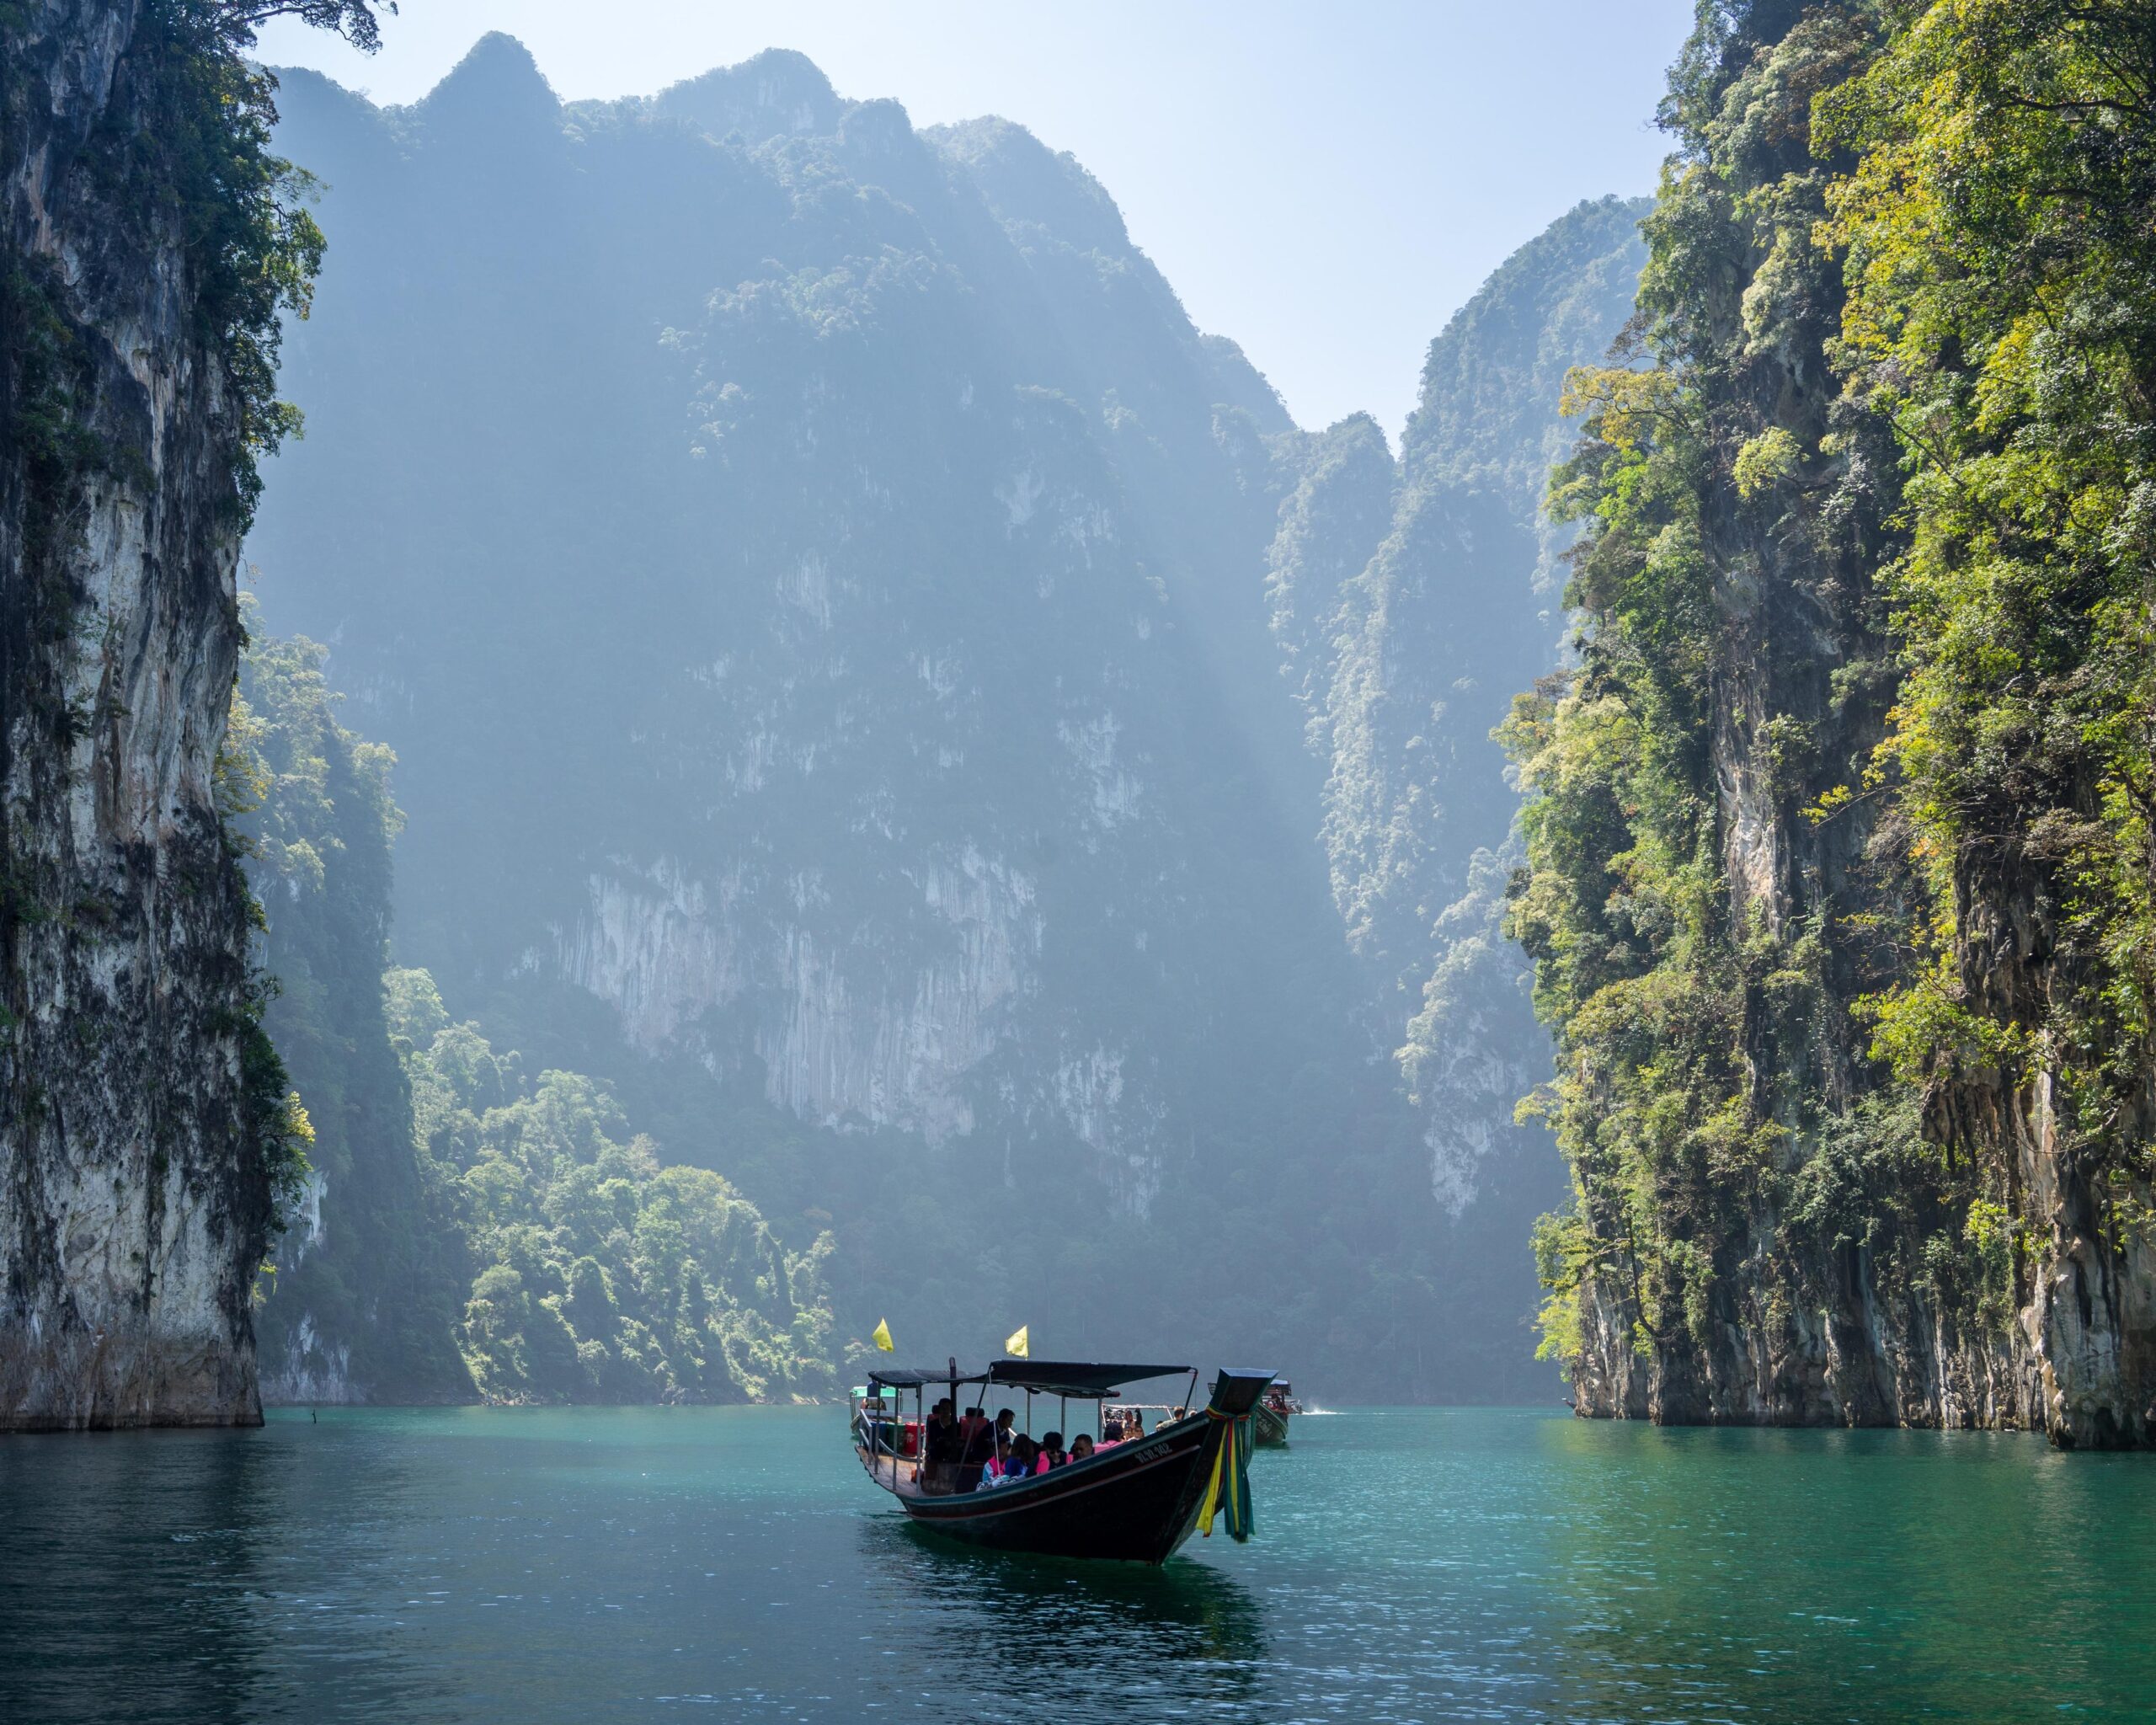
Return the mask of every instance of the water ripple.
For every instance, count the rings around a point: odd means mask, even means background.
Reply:
[[[1294,1449],[1257,1458],[1259,1539],[1240,1549],[1218,1540],[1155,1572],[974,1553],[916,1532],[857,1474],[836,1410],[360,1411],[275,1420],[263,1432],[0,1439],[0,1718],[11,1722],[430,1720],[598,1722],[711,1713],[740,1721],[877,1717],[1113,1720],[1775,1722],[2148,1717],[2156,1686],[2156,1457],[2057,1456],[2036,1440],[1967,1434],[1666,1432],[1485,1409],[1353,1413],[1300,1425]]]

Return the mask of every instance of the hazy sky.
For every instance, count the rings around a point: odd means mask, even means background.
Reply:
[[[774,45],[807,52],[846,98],[896,97],[921,126],[997,112],[1075,156],[1103,182],[1200,327],[1236,339],[1309,427],[1364,408],[1396,434],[1412,403],[1424,350],[1447,318],[1508,253],[1583,196],[1651,191],[1666,142],[1649,121],[1693,0],[407,0],[371,60],[290,22],[265,29],[260,53],[270,63],[312,65],[388,104],[419,98],[488,29],[520,38],[564,99],[647,92]]]

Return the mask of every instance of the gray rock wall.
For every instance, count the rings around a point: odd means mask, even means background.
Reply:
[[[237,651],[233,582],[241,508],[233,475],[238,431],[221,360],[204,339],[179,211],[151,150],[173,57],[151,54],[141,7],[46,0],[11,9],[4,45],[4,153],[0,156],[5,340],[0,343],[0,1430],[259,1422],[248,1296],[270,1212],[267,1173],[249,1148],[245,1060],[249,1051],[247,899],[220,828],[214,782]]]

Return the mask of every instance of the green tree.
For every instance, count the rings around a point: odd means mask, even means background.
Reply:
[[[256,1328],[269,1395],[297,1399],[460,1400],[472,1388],[450,1335],[467,1276],[453,1188],[415,1149],[410,1092],[390,1039],[382,974],[387,958],[392,846],[402,818],[390,795],[391,753],[339,724],[316,643],[254,636],[243,658],[227,744],[249,784],[255,806],[234,818],[251,887],[261,905],[260,965],[275,980],[263,1025],[310,1122],[309,1167],[286,1199],[291,1224],[281,1238]]]
[[[506,1402],[721,1402],[830,1394],[835,1385],[825,1268],[831,1242],[822,1235],[805,1251],[787,1252],[755,1209],[724,1178],[704,1167],[664,1167],[651,1139],[632,1135],[610,1087],[580,1074],[547,1070],[528,1083],[515,1054],[498,1055],[475,1024],[451,1023],[430,976],[393,969],[386,980],[395,1034],[413,1088],[419,1130],[426,1151],[458,1185],[477,1264],[458,1334],[474,1381],[488,1399]]]
[[[1680,145],[1666,175],[1630,362],[1575,378],[1588,435],[1553,483],[1554,504],[1588,522],[1571,595],[1582,614],[1579,670],[1520,700],[1504,733],[1532,796],[1512,924],[1536,959],[1538,1005],[1560,1032],[1560,1073],[1541,1098],[1573,1165],[1577,1203],[1538,1232],[1546,1348],[1570,1359],[1592,1406],[1689,1418],[2042,1420],[2062,1443],[2147,1441],[2151,1376],[2130,1340],[2148,1295],[2156,952],[2152,843],[2156,360],[2155,8],[2144,4],[1974,0],[1704,6],[1663,112]]]
[[[1901,12],[1892,43],[1861,78],[1821,99],[1827,132],[1859,160],[1833,192],[1827,239],[1844,254],[1851,287],[1838,355],[1852,397],[1892,419],[1907,452],[1909,549],[1888,573],[1903,640],[1903,682],[1881,756],[1929,887],[1917,976],[1876,1003],[1880,1048],[1927,1097],[1939,1135],[1969,1138],[1972,1101],[2004,1081],[2037,1135],[2049,1130],[2093,1178],[2096,1229],[2113,1238],[2146,1222],[2156,1122],[2156,6],[2125,0],[1957,0]]]

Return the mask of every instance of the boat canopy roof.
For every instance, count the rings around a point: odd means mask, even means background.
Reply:
[[[1186,1365],[1134,1364],[1002,1359],[984,1370],[958,1370],[954,1379],[958,1385],[995,1384],[1048,1395],[1099,1399],[1118,1395],[1125,1384],[1187,1373],[1193,1369]],[[953,1370],[947,1367],[926,1370],[881,1366],[865,1374],[870,1384],[896,1390],[923,1390],[954,1382]]]
[[[1123,1384],[1187,1373],[1193,1369],[1186,1365],[1103,1363],[1005,1359],[995,1361],[988,1370],[990,1382],[1043,1393],[1075,1397],[1104,1398],[1119,1394]]]
[[[937,1385],[949,1386],[953,1381],[953,1372],[948,1368],[916,1370],[883,1366],[868,1371],[866,1375],[871,1384],[896,1389],[919,1389]],[[990,1381],[990,1372],[979,1370],[958,1370],[954,1377],[959,1385],[980,1384]]]

